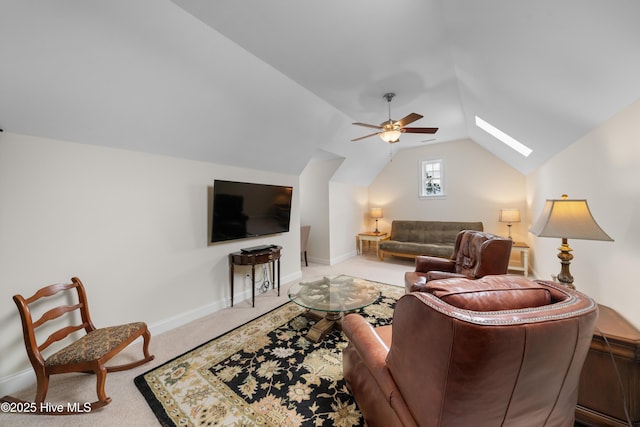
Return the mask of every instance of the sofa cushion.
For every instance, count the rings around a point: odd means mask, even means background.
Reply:
[[[430,293],[447,303],[459,308],[475,311],[496,311],[529,308],[552,304],[552,297],[548,288],[521,276],[513,275],[494,275],[475,280],[464,278],[458,278],[428,281],[422,291]]]
[[[459,232],[465,229],[482,231],[483,227],[482,222],[465,222],[443,221],[416,221],[394,220],[392,224],[390,239],[395,241],[420,243],[443,244],[454,245]]]
[[[379,248],[385,251],[396,253],[419,255],[427,254],[431,256],[449,258],[452,254],[454,250],[454,244],[443,244],[421,243],[388,240],[388,241],[381,241]]]

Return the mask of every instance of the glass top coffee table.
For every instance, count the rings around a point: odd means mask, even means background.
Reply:
[[[380,291],[374,283],[366,280],[345,276],[337,276],[335,277],[326,277],[306,282],[301,282],[292,286],[289,290],[288,295],[290,300],[299,305],[308,309],[307,315],[319,321],[308,332],[307,337],[310,341],[318,342],[335,327],[340,327],[339,322],[343,314],[361,309],[375,302],[380,297]]]

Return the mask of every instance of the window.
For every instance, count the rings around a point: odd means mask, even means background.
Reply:
[[[444,181],[443,160],[426,160],[420,162],[420,197],[425,197],[444,196]]]

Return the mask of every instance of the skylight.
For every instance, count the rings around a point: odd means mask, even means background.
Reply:
[[[531,154],[532,150],[528,147],[507,134],[477,116],[475,116],[476,125],[502,142],[522,155],[527,157]]]

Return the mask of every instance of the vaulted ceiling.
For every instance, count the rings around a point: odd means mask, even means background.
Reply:
[[[500,0],[361,0],[339,1],[245,0],[241,1],[169,0],[0,0],[0,127],[9,132],[115,147],[298,175],[311,158],[318,156],[344,158],[335,179],[368,185],[397,150],[469,138],[526,174],[640,97],[640,3],[636,0],[546,0],[531,2]],[[371,132],[350,124],[356,121],[377,124],[388,118],[385,92],[396,92],[391,108],[394,120],[413,112],[425,116],[413,126],[440,127],[436,135],[405,134],[392,147],[375,136],[353,144],[350,140]],[[477,115],[533,149],[531,156],[523,157],[474,125]]]

